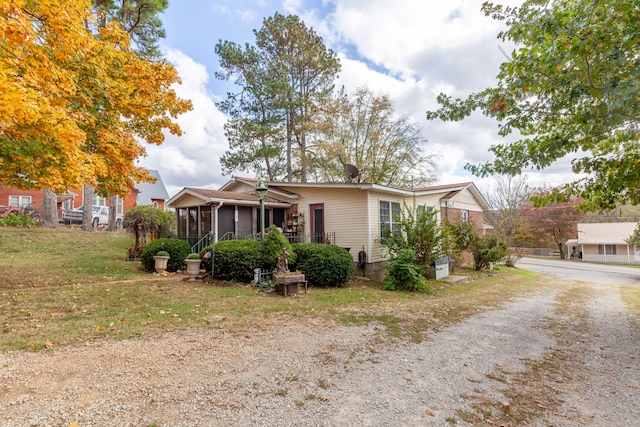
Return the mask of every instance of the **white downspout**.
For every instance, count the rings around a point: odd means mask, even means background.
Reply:
[[[367,230],[368,228],[367,237],[367,258],[366,262],[371,264],[372,260],[372,248],[371,223],[371,216],[370,197],[370,193],[371,192],[367,191]]]

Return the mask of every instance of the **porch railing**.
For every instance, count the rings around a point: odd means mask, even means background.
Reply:
[[[290,243],[302,243],[309,242],[313,243],[336,244],[336,232],[331,232],[327,233],[283,233]],[[210,232],[198,240],[197,237],[190,237],[178,236],[178,238],[186,240],[191,245],[191,251],[196,253],[201,251],[205,247],[215,243],[215,232]],[[227,232],[217,241],[228,240],[240,240],[249,238],[258,239],[259,235],[239,235],[232,232]]]
[[[214,243],[215,241],[215,233],[213,232],[209,232],[194,244],[191,247],[191,252],[194,253],[198,253],[204,248]]]

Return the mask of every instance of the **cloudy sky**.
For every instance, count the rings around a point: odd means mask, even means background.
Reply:
[[[492,159],[487,148],[504,140],[497,135],[497,123],[478,114],[458,123],[427,122],[424,112],[437,108],[436,97],[441,91],[460,98],[494,84],[499,64],[506,59],[500,50],[511,50],[495,37],[502,27],[480,11],[481,0],[366,0],[170,0],[170,6],[162,17],[167,36],[161,44],[167,58],[178,70],[183,84],[176,89],[181,97],[191,99],[194,110],[178,119],[184,133],[180,138],[169,135],[163,146],[148,146],[148,156],[141,161],[142,165],[159,171],[171,196],[184,187],[218,188],[231,178],[220,173],[219,158],[228,146],[222,129],[226,118],[215,106],[232,87],[214,77],[219,65],[214,49],[219,40],[255,44],[253,30],[261,28],[263,19],[277,13],[297,15],[323,38],[325,44],[339,55],[342,67],[337,87],[344,86],[350,92],[364,85],[377,94],[388,94],[394,100],[397,113],[412,115],[429,141],[426,151],[441,155],[436,174],[439,184],[473,180],[482,188],[491,185],[491,180],[482,181],[462,169],[466,163],[479,163]],[[561,165],[543,173],[530,176],[529,182],[535,184],[557,184],[567,179],[568,165]],[[518,4],[519,0],[500,1],[501,4]]]

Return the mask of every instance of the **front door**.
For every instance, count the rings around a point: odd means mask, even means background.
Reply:
[[[310,238],[311,242],[316,243],[324,243],[324,204],[311,204],[310,207],[310,216],[311,220],[310,229],[311,234]]]

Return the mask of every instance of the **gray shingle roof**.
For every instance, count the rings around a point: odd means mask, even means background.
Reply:
[[[156,178],[156,182],[152,183],[144,182],[136,183],[136,188],[138,192],[136,199],[137,206],[152,205],[154,200],[166,200],[170,198],[158,171],[156,170],[147,170],[151,176]]]

